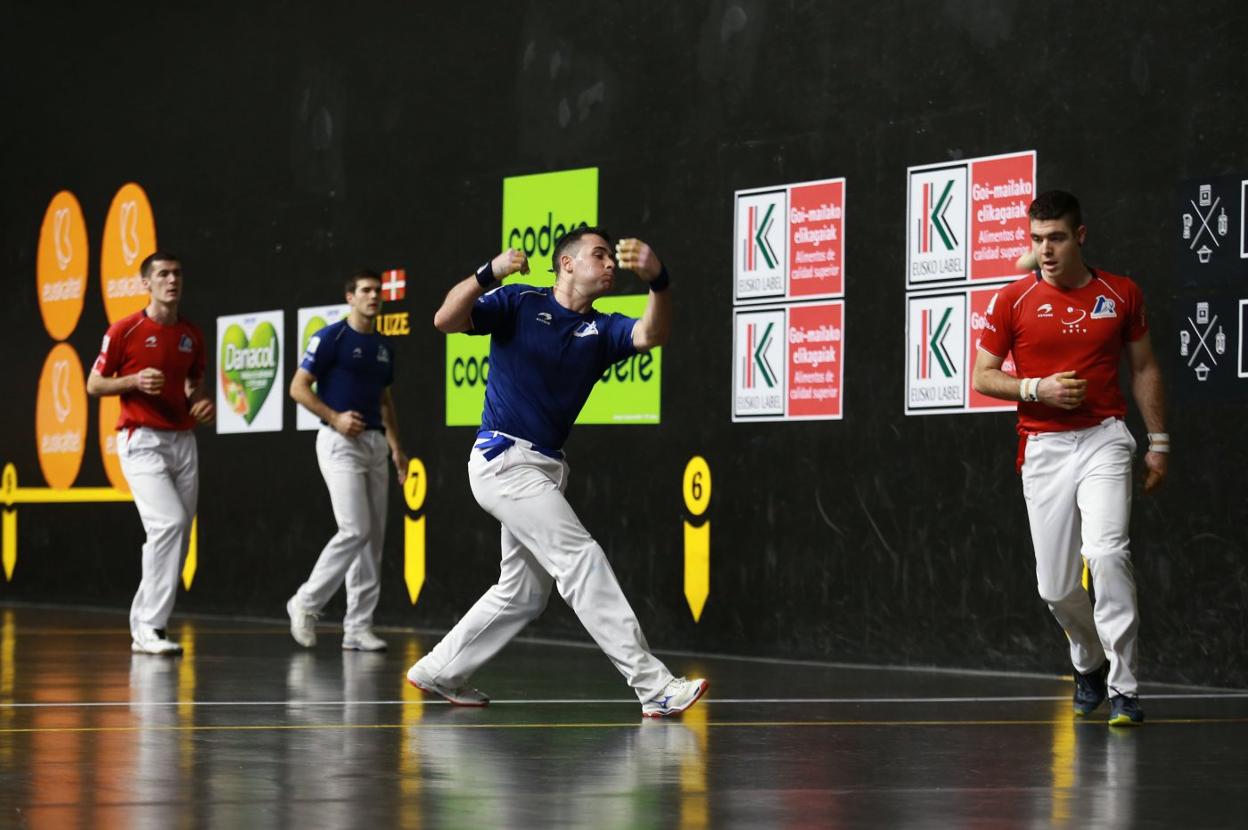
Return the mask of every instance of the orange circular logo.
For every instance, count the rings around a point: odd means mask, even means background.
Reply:
[[[56,340],[64,340],[75,328],[82,312],[87,281],[89,253],[86,228],[79,202],[70,191],[61,191],[53,197],[46,210],[40,232],[37,253],[37,289],[39,307],[46,330]]]
[[[156,250],[156,237],[153,213],[146,195],[140,186],[134,183],[127,183],[120,188],[110,205],[103,232],[101,255],[101,286],[107,318],[110,324],[145,307],[148,302],[148,294],[141,284],[139,267],[143,259]]]
[[[99,429],[101,457],[108,480],[113,487],[122,492],[129,493],[130,489],[121,467],[117,449],[117,425],[120,415],[120,397],[115,395],[100,397],[99,418]]]
[[[87,423],[87,402],[83,370],[76,351],[66,343],[59,343],[53,347],[46,360],[39,380],[36,408],[36,439],[38,458],[45,480],[53,489],[67,489],[72,485],[78,474],[84,454]]]

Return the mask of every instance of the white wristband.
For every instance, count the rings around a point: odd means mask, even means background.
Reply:
[[[1170,453],[1170,442],[1168,433],[1147,433],[1149,444],[1149,452]]]

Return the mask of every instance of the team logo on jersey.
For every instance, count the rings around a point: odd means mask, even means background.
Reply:
[[[1087,333],[1087,329],[1080,325],[1088,316],[1086,309],[1076,308],[1072,306],[1067,306],[1065,313],[1061,318],[1061,322],[1064,328],[1062,333]],[[1072,315],[1072,319],[1067,318]]]
[[[361,347],[354,347],[352,354],[353,359],[362,359],[363,355],[363,351]]]
[[[1116,311],[1115,302],[1103,295],[1098,295],[1096,299],[1095,304],[1090,316],[1094,319],[1114,318],[1117,316]]]
[[[158,344],[158,338],[154,335],[149,335],[145,340],[145,348],[156,348]]]
[[[1053,306],[1049,303],[1045,303],[1036,308],[1036,316],[1039,318],[1051,318],[1053,315]]]
[[[320,343],[320,336],[313,335],[308,342],[305,352],[305,357],[310,358],[314,358]]]
[[[596,325],[596,321],[591,321],[587,323],[582,323],[574,332],[574,336],[579,338],[591,336],[598,336],[599,332]]]
[[[378,349],[377,360],[379,362],[390,363],[390,358],[389,353],[385,346],[381,345]]]
[[[551,325],[552,315],[548,312],[541,312],[536,317],[537,321],[542,323],[546,325]]]
[[[180,352],[189,353],[193,351],[193,341],[187,334],[183,334],[179,340],[178,349]]]

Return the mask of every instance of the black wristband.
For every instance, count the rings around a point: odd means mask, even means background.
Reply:
[[[667,269],[663,266],[659,276],[649,283],[649,289],[654,292],[659,293],[667,289],[670,285],[670,278]]]
[[[493,286],[496,280],[493,274],[492,263],[488,261],[476,270],[476,280],[482,288],[489,288]]]

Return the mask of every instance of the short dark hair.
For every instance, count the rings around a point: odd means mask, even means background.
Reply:
[[[561,257],[568,248],[574,245],[579,245],[580,240],[585,236],[591,234],[601,236],[607,243],[610,249],[612,242],[610,234],[604,228],[586,226],[582,225],[567,232],[556,241],[552,255],[552,270],[557,279],[560,272],[559,264]]]
[[[353,273],[345,282],[345,293],[353,293],[356,289],[358,281],[362,279],[373,279],[381,281],[381,277],[377,272],[366,269],[360,269]]]
[[[1083,223],[1081,208],[1079,201],[1073,194],[1059,190],[1052,190],[1039,194],[1032,202],[1027,213],[1031,220],[1042,221],[1067,219],[1072,229],[1077,230]]]
[[[181,262],[180,256],[167,251],[157,251],[150,254],[142,260],[139,271],[142,278],[149,279],[155,261],[166,261]]]

